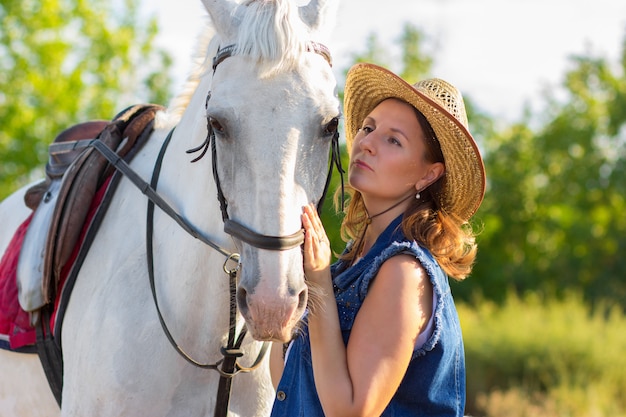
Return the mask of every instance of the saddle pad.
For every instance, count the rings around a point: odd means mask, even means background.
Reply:
[[[36,329],[31,325],[30,313],[24,310],[19,301],[18,293],[17,272],[18,262],[25,238],[30,227],[35,225],[33,221],[35,215],[31,214],[20,226],[15,233],[0,262],[0,348],[17,351],[23,351],[25,347],[34,346],[36,339]],[[60,301],[65,280],[74,263],[76,257],[92,218],[101,204],[106,191],[109,185],[110,177],[97,192],[89,208],[88,215],[79,239],[73,252],[62,271],[60,287],[55,304],[55,313]],[[55,317],[53,313],[50,327],[54,330]]]
[[[7,348],[10,350],[18,350],[25,346],[34,345],[36,336],[35,330],[30,323],[30,315],[20,307],[18,300],[18,290],[16,277],[18,261],[23,241],[33,216],[31,214],[18,228],[15,233],[0,262],[0,347]]]

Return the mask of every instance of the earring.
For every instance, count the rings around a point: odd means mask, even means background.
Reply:
[[[421,197],[419,191],[415,196],[416,200],[419,200]]]

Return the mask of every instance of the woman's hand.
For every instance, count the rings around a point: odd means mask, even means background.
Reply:
[[[329,278],[329,269],[331,257],[331,250],[329,240],[323,226],[316,209],[313,204],[303,207],[302,222],[305,232],[304,251],[303,249],[304,259],[304,271],[308,281],[322,285],[324,280]]]

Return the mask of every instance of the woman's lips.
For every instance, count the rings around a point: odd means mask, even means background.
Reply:
[[[373,171],[371,167],[366,163],[363,161],[359,159],[356,159],[353,164],[358,167],[363,169],[367,169],[368,170]]]

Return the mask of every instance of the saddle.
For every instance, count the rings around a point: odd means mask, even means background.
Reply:
[[[61,272],[79,241],[95,194],[115,170],[101,154],[88,143],[94,140],[101,141],[128,162],[139,150],[151,134],[154,118],[157,111],[164,110],[162,106],[146,104],[133,106],[121,112],[111,121],[96,120],[78,124],[67,129],[59,134],[49,148],[49,160],[46,165],[46,179],[27,190],[24,199],[26,205],[34,211],[30,229],[34,229],[34,222],[40,218],[45,230],[45,239],[40,231],[33,231],[34,238],[29,239],[28,232],[24,243],[30,242],[30,249],[20,255],[20,263],[33,264],[33,260],[28,258],[36,257],[34,264],[42,267],[39,271],[40,281],[34,296],[32,288],[30,292],[20,290],[20,303],[25,311],[32,311],[55,300],[61,279]]]

